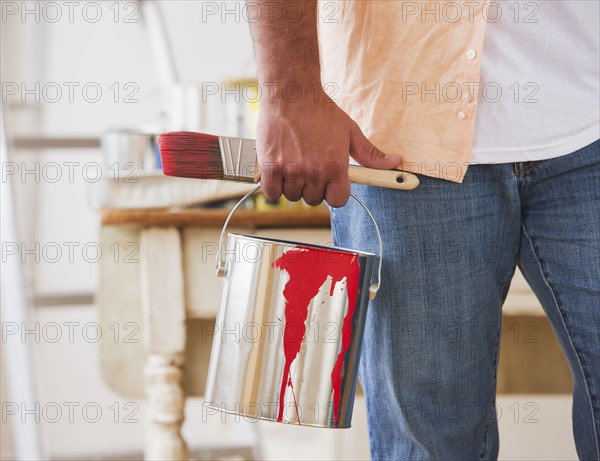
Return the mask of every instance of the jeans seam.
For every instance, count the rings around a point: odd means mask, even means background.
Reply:
[[[578,349],[574,345],[571,334],[567,326],[557,298],[557,294],[548,281],[545,273],[543,269],[542,261],[538,256],[535,245],[532,239],[528,233],[524,224],[522,224],[523,233],[527,239],[543,280],[545,284],[550,291],[553,300],[554,306],[559,315],[569,341],[569,343],[574,352],[583,380],[590,407],[592,424],[593,427],[597,458],[600,461],[600,448],[598,440],[598,429],[596,426],[594,411],[594,407],[587,379],[587,375],[584,369],[580,358]]]
[[[520,169],[519,167],[520,163],[518,162],[514,162],[513,165],[513,169],[514,173],[517,178],[520,176]]]
[[[482,448],[480,458],[481,461],[485,460],[488,453],[490,444],[489,443],[489,432],[493,421],[490,416],[490,419],[487,424],[483,433],[484,435],[482,443]],[[493,386],[495,392],[497,387],[497,373],[499,357],[499,351],[501,332],[500,328],[495,346],[494,355],[493,371],[494,370],[492,378]],[[500,310],[500,326],[502,323],[502,310]],[[496,396],[494,392],[494,398],[493,402],[495,408],[496,404]],[[497,423],[497,415],[495,415],[496,421]]]

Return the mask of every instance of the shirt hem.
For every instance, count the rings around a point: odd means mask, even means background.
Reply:
[[[597,125],[593,125],[574,136],[553,144],[542,146],[485,150],[475,149],[468,165],[508,163],[545,160],[558,157],[572,153],[598,140],[600,136],[600,127]]]

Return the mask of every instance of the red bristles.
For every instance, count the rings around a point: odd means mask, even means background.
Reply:
[[[202,179],[223,179],[224,175],[218,136],[194,132],[172,132],[160,135],[158,140],[164,175],[171,176]]]

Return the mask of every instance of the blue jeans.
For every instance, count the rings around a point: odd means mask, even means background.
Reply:
[[[600,145],[598,141],[567,156],[536,162],[470,166],[463,185],[421,176],[421,184],[414,192],[355,185],[352,191],[367,204],[381,227],[384,249],[381,291],[369,307],[359,378],[366,395],[371,453],[373,460],[496,460],[499,446],[495,400],[501,309],[517,264],[546,311],[570,366],[573,379],[573,428],[579,458],[600,461]],[[373,225],[353,199],[345,208],[331,210],[335,245],[374,252],[378,251]]]

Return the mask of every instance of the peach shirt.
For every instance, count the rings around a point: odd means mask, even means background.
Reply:
[[[324,87],[338,104],[357,122],[365,134],[377,148],[385,153],[402,155],[400,169],[462,183],[471,155],[478,90],[480,59],[483,46],[486,21],[493,20],[494,10],[484,1],[322,0],[320,5],[319,34]]]

